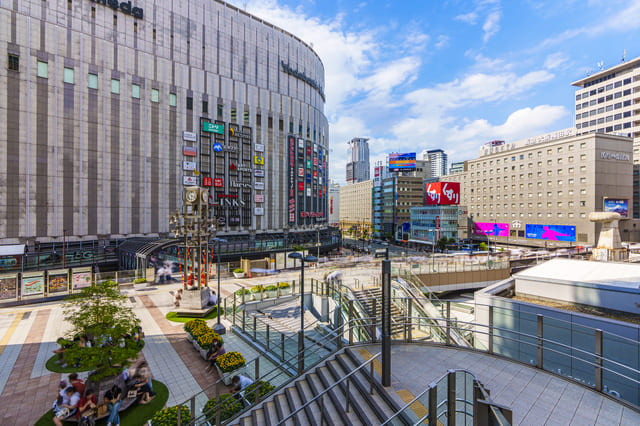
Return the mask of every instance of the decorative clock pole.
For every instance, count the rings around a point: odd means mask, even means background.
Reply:
[[[185,256],[185,264],[183,280],[183,285],[186,290],[199,290],[200,297],[186,293],[182,300],[186,308],[197,309],[203,309],[208,303],[209,291],[207,287],[209,271],[209,242],[215,231],[215,221],[209,217],[208,198],[209,194],[207,189],[197,186],[185,187],[183,212],[177,211],[168,218],[176,238],[184,238]],[[192,260],[191,264],[187,261],[190,254]]]

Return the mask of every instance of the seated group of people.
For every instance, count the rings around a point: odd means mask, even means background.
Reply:
[[[92,389],[87,389],[85,383],[78,377],[77,373],[72,373],[68,376],[69,384],[64,380],[60,382],[58,394],[52,406],[54,414],[53,422],[58,426],[62,426],[63,421],[74,417],[82,424],[94,424],[98,411],[97,397]],[[133,376],[126,368],[122,375],[129,392],[124,397],[135,397],[130,393],[135,392],[135,396],[141,404],[148,404],[155,396],[152,386],[152,377],[147,363],[142,361],[135,367]],[[104,404],[106,404],[108,415],[107,424],[114,426],[120,424],[119,411],[123,398],[123,390],[115,383],[104,395]]]
[[[63,338],[58,338],[57,343],[61,346],[53,351],[53,353],[57,354],[60,360],[66,350],[75,345],[84,348],[90,348],[96,346],[104,347],[105,346],[114,346],[115,344],[113,340],[110,336],[94,336],[91,338],[87,334],[77,335],[70,341]],[[127,341],[130,340],[140,345],[144,335],[141,326],[137,326],[135,329],[128,333],[122,334],[117,344],[121,347],[125,346]]]

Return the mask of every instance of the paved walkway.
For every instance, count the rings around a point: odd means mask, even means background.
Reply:
[[[485,387],[490,390],[493,401],[512,409],[514,424],[521,425],[640,425],[640,413],[585,387],[563,379],[533,367],[480,353],[444,347],[417,345],[392,345],[392,372],[391,387],[406,403],[424,391],[429,384],[443,376],[450,369],[464,369],[474,373]],[[380,345],[367,345],[355,351],[366,359],[381,350]],[[381,372],[381,365],[375,360],[376,371]]]

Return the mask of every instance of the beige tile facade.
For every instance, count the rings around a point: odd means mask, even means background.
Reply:
[[[366,235],[371,235],[372,221],[372,198],[373,180],[370,180],[340,187],[340,203],[339,207],[340,225],[340,230],[345,231],[351,229],[357,230],[359,237],[366,230]]]
[[[564,137],[554,135],[530,139],[497,147],[475,159],[467,161],[467,171],[446,176],[447,180],[461,182],[461,205],[467,205],[474,222],[510,223],[510,241],[534,242],[524,239],[526,224],[540,224],[576,226],[576,244],[581,245],[597,243],[597,227],[587,219],[590,212],[603,210],[604,197],[628,199],[629,217],[633,217],[632,206],[632,138],[613,135],[594,133],[585,135]]]

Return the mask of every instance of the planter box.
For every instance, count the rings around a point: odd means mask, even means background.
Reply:
[[[232,385],[231,384],[231,381],[234,376],[239,374],[243,374],[245,369],[245,366],[239,368],[233,371],[227,373],[223,373],[220,369],[216,363],[215,365],[219,375],[222,379],[223,383],[228,386]]]
[[[244,272],[240,273],[233,272],[234,277],[237,279],[243,278],[245,277],[245,273]]]
[[[263,291],[265,299],[266,298],[275,298],[277,295],[277,290],[270,290],[268,291]]]
[[[197,343],[194,339],[192,343],[194,348],[195,349],[198,351],[201,349],[198,343]]]
[[[188,333],[186,333],[186,340],[189,342],[193,342],[193,337]]]
[[[200,349],[199,352],[202,359],[206,361],[207,359],[207,352],[209,351],[202,349]]]

